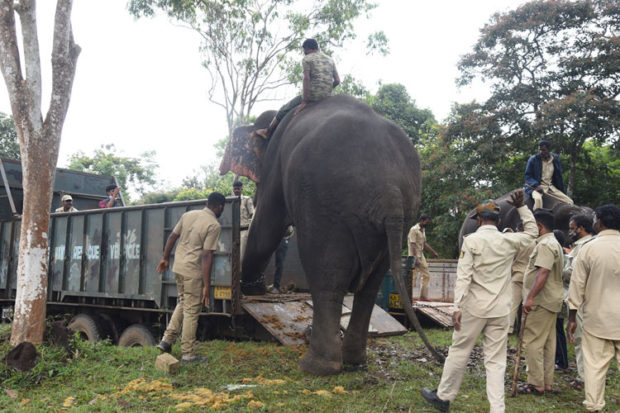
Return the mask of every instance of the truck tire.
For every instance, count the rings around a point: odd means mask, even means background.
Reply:
[[[133,324],[124,330],[120,337],[118,341],[118,345],[125,347],[148,346],[154,346],[156,343],[155,339],[152,334],[144,325],[138,324]]]
[[[68,327],[71,330],[79,333],[81,338],[91,343],[97,342],[101,340],[101,332],[99,327],[96,321],[92,316],[82,313],[74,317],[69,324]]]

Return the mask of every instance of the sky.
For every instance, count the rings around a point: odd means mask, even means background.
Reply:
[[[208,100],[209,77],[201,64],[199,35],[161,16],[136,20],[127,11],[127,0],[88,0],[74,2],[72,20],[75,41],[81,48],[69,109],[62,134],[58,166],[66,166],[70,155],[80,151],[89,155],[103,144],[113,144],[125,156],[138,156],[146,151],[154,151],[162,189],[180,185],[184,177],[196,175],[201,165],[218,164],[213,145],[227,135],[225,112],[222,108]],[[460,57],[471,50],[479,35],[479,31],[495,12],[505,12],[524,4],[525,0],[374,0],[379,6],[373,11],[369,20],[361,19],[356,24],[358,39],[364,39],[372,31],[383,30],[389,39],[390,55],[368,57],[360,42],[347,45],[335,55],[340,78],[350,73],[374,93],[380,83],[401,83],[405,86],[418,107],[430,109],[440,122],[447,116],[453,103],[485,99],[488,95],[488,88],[480,82],[459,90],[454,83],[458,75],[457,64]],[[51,81],[51,66],[50,62],[54,1],[46,0],[37,2],[37,14],[43,76],[44,111],[47,110]],[[277,93],[280,100],[257,106],[255,115],[266,109],[276,109],[291,98],[287,90]],[[11,113],[7,91],[3,80],[0,84],[0,112]]]

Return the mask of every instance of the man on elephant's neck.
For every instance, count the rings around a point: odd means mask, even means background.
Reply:
[[[340,79],[336,67],[332,58],[319,51],[318,43],[313,39],[306,39],[302,45],[304,56],[302,60],[303,78],[303,94],[294,98],[282,107],[271,122],[268,128],[255,130],[255,134],[265,139],[269,139],[275,130],[279,122],[285,117],[287,113],[296,108],[294,115],[296,115],[304,109],[308,103],[317,102],[331,95],[332,91],[340,82]]]

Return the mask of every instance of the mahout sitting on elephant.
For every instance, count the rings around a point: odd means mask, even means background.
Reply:
[[[253,125],[236,128],[219,169],[222,174],[229,170],[257,181],[256,209],[242,263],[242,292],[247,295],[265,294],[265,286],[262,274],[289,225],[296,225],[300,258],[307,278],[313,303],[312,334],[308,351],[298,363],[302,370],[319,375],[336,374],[342,370],[343,364],[356,366],[365,363],[369,321],[379,287],[389,267],[393,274],[401,274],[401,254],[404,230],[412,225],[420,203],[420,161],[412,142],[400,127],[375,113],[369,106],[349,96],[338,95],[310,104],[299,114],[288,113],[268,141],[256,136],[254,130],[266,127],[275,112],[262,113]],[[435,356],[440,358],[423,334],[412,308],[401,277],[394,276],[403,304],[413,324]],[[350,321],[342,340],[339,333],[343,299],[347,292],[354,292],[354,302]]]

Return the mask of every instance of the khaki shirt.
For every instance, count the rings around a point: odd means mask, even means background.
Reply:
[[[321,52],[315,52],[304,56],[302,60],[302,67],[304,72],[309,71],[310,73],[310,81],[308,101],[319,101],[331,95],[332,93],[334,77],[336,72],[336,68],[332,58]]]
[[[599,233],[597,237],[583,246],[576,259],[570,283],[568,305],[571,310],[578,310],[583,304],[583,329],[590,334],[603,339],[620,341],[620,232],[616,230],[604,230]]]
[[[554,171],[553,156],[552,155],[548,161],[542,160],[541,186],[547,188],[551,187],[552,183],[552,179]]]
[[[68,211],[64,211],[64,208],[62,207],[60,207],[56,209],[55,212],[78,212],[78,211],[75,207],[71,207]]]
[[[414,256],[419,259],[425,258],[423,252],[426,241],[425,229],[421,227],[419,223],[411,228],[408,234],[408,256]],[[416,254],[414,254],[411,244],[415,244],[416,248]]]
[[[524,233],[502,233],[493,225],[484,225],[479,227],[476,232],[469,235],[463,240],[463,244],[457,267],[457,277],[454,296],[454,304],[458,311],[465,310],[472,315],[479,318],[492,318],[506,316],[510,313],[512,297],[511,278],[511,267],[516,254],[520,249],[533,242],[538,232],[532,212],[523,205],[518,211],[524,224]]]
[[[179,237],[174,257],[173,272],[192,278],[202,278],[202,272],[201,267],[203,250],[208,250],[213,251],[217,250],[221,227],[214,213],[208,207],[201,210],[194,210],[184,213],[172,232],[180,236]]]
[[[548,276],[544,286],[539,292],[533,300],[533,305],[539,305],[551,312],[558,313],[561,311],[563,299],[562,275],[563,263],[563,252],[553,233],[549,232],[539,237],[536,241],[536,245],[529,261],[527,270],[524,277],[523,290],[526,298],[534,284],[539,267],[549,270]]]
[[[573,272],[575,260],[582,246],[593,239],[592,235],[588,235],[581,238],[574,242],[573,247],[569,254],[564,254],[563,280],[563,285],[566,291],[569,287],[570,281],[572,272]]]
[[[535,246],[535,239],[532,239],[530,243],[525,244],[522,248],[520,248],[513,262],[512,267],[512,281],[517,282],[523,282],[524,274],[527,268],[530,256]]]
[[[250,223],[251,223],[251,219],[254,213],[254,208],[252,199],[249,196],[241,195],[240,214],[240,225],[242,228],[249,227]]]

